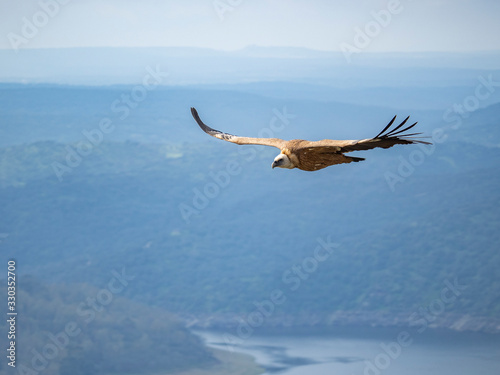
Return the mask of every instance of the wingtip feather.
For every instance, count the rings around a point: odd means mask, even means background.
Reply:
[[[393,129],[389,130],[396,118],[395,116],[389,123],[374,139],[391,139],[395,141],[407,141],[413,143],[432,144],[432,143],[424,141],[413,139],[407,138],[409,137],[418,135],[422,133],[403,134],[414,127],[419,122],[416,122],[408,126],[403,129],[401,129],[409,120],[410,116],[408,116],[397,126]]]
[[[378,135],[373,138],[377,138],[383,134],[386,130],[390,128],[390,127],[394,122],[396,119],[397,115],[395,115],[392,119]]]

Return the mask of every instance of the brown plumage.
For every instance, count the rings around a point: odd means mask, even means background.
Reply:
[[[294,140],[287,141],[277,138],[256,138],[236,136],[213,129],[202,122],[195,108],[191,108],[192,115],[202,130],[213,137],[241,145],[257,145],[274,146],[282,151],[273,161],[272,168],[278,167],[291,169],[296,168],[306,171],[316,171],[332,165],[361,161],[365,158],[354,157],[343,155],[349,152],[367,150],[375,148],[389,148],[397,144],[431,144],[427,142],[411,138],[422,133],[402,134],[417,125],[416,122],[400,130],[408,121],[409,116],[400,124],[390,131],[390,129],[396,119],[396,115],[379,134],[373,138],[358,140],[331,140],[327,139],[318,141]]]

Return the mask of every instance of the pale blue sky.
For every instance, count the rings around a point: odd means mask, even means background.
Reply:
[[[100,0],[26,0],[20,1],[0,0],[0,49],[12,48],[12,38],[19,36],[25,39],[16,39],[20,48],[74,47],[91,46],[191,46],[227,50],[237,50],[249,45],[274,46],[294,46],[325,50],[339,50],[342,43],[354,44],[356,27],[363,29],[373,21],[373,12],[387,11],[390,3],[397,5],[397,14],[392,14],[389,23],[378,30],[365,51],[455,51],[500,50],[500,0],[362,0],[358,1],[340,0]],[[26,30],[26,19],[39,24],[38,30]],[[215,5],[227,4],[227,10],[220,16],[215,9]],[[42,11],[42,4],[51,4],[46,11]]]

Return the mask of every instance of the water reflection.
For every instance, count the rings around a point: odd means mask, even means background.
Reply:
[[[263,336],[253,336],[229,347],[224,340],[224,333],[211,331],[195,332],[205,339],[208,345],[226,350],[230,349],[253,356],[259,365],[266,370],[266,374],[295,375],[385,375],[469,375],[473,374],[492,375],[500,375],[500,337],[496,336],[475,334],[451,334],[421,336],[406,347],[398,347],[394,340],[394,332],[381,330],[375,334],[368,332],[364,338],[355,331],[351,336],[345,332],[341,335],[312,333],[296,335],[288,333]]]

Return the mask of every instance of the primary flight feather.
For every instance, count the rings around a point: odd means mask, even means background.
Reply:
[[[332,140],[328,139],[317,141],[295,140],[286,141],[278,138],[257,138],[236,136],[213,129],[205,124],[200,118],[195,108],[191,108],[192,115],[202,130],[213,137],[241,145],[261,145],[277,147],[281,152],[273,161],[272,168],[278,167],[290,169],[297,168],[306,171],[316,171],[332,165],[361,161],[365,158],[354,157],[343,155],[349,152],[367,150],[375,148],[389,148],[397,144],[431,144],[413,137],[422,133],[403,134],[415,126],[417,122],[405,127],[409,117],[392,129],[396,115],[378,135],[373,138],[358,140]]]

